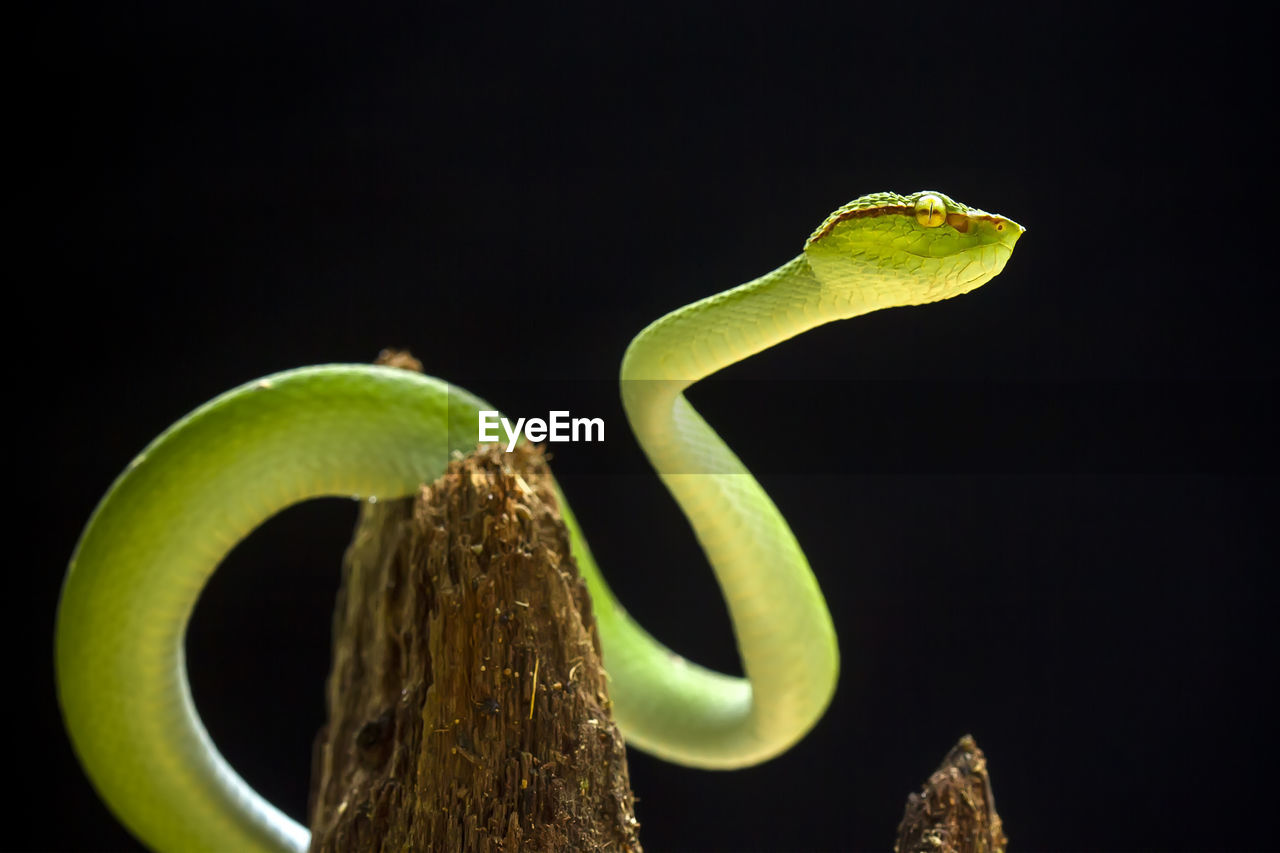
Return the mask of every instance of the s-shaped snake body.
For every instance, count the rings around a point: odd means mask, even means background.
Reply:
[[[57,616],[55,661],[60,704],[75,750],[97,790],[121,821],[147,846],[164,851],[299,851],[307,848],[309,833],[254,792],[220,756],[196,713],[187,681],[183,645],[187,624],[202,587],[231,548],[266,519],[293,503],[321,495],[398,498],[443,474],[451,452],[475,449],[478,412],[493,407],[441,380],[393,368],[331,364],[276,374],[232,390],[192,412],[153,441],[119,477],[95,510],[70,561]],[[688,519],[726,598],[746,678],[731,677],[692,664],[666,648],[631,620],[606,585],[567,502],[560,501],[574,556],[593,600],[616,719],[629,743],[671,761],[704,768],[732,768],[764,761],[789,748],[818,721],[834,693],[839,659],[834,627],[815,578],[789,527],[762,487],[682,395],[697,380],[820,324],[888,307],[933,302],[970,291],[1000,273],[1023,229],[1009,219],[967,207],[937,192],[866,195],[833,212],[810,236],[801,255],[756,280],[680,308],[651,324],[632,340],[621,367],[623,405],[641,446]]]

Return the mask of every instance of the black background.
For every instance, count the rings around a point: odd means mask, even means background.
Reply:
[[[408,346],[433,374],[458,382],[518,416],[562,408],[607,419],[605,446],[556,446],[556,466],[614,590],[648,629],[693,659],[733,671],[737,663],[723,607],[696,545],[625,429],[612,380],[627,340],[659,314],[784,263],[831,208],[867,191],[936,188],[1028,227],[1004,275],[964,299],[827,326],[734,367],[690,396],[772,493],[816,567],[840,633],[844,672],[834,704],[818,728],[785,757],[748,771],[707,774],[631,754],[642,839],[650,850],[887,849],[904,803],[958,736],[971,731],[989,755],[999,807],[1016,850],[1176,850],[1272,848],[1275,559],[1275,250],[1274,135],[1261,132],[1276,69],[1260,23],[1225,5],[1155,13],[1068,4],[745,6],[503,10],[498,3],[367,9],[300,3],[138,4],[59,10],[26,32],[22,177],[34,179],[12,250],[35,265],[12,267],[10,388],[19,406],[13,536],[35,547],[16,556],[11,579],[20,694],[16,766],[52,769],[45,783],[20,786],[6,834],[17,849],[136,849],[78,770],[57,714],[48,646],[60,577],[82,523],[123,464],[174,419],[220,391],[275,370],[328,361],[369,361],[384,345]],[[214,739],[249,782],[298,819],[304,815],[311,740],[322,719],[331,605],[354,506],[330,500],[287,511],[237,549],[199,604],[188,642],[193,692]]]

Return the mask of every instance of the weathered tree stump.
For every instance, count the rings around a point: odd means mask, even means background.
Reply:
[[[329,721],[317,738],[313,773],[311,815],[312,851],[640,851],[624,746],[612,719],[590,602],[572,559],[543,454],[527,447],[508,454],[492,447],[451,463],[448,472],[414,499],[366,505],[346,559],[335,615],[332,671],[328,685]]]

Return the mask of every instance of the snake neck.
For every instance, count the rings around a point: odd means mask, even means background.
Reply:
[[[886,297],[873,286],[830,288],[815,274],[806,256],[802,254],[767,274],[732,289],[708,297],[663,316],[641,331],[630,344],[621,363],[622,394],[629,418],[643,432],[641,412],[660,412],[689,386],[727,366],[758,353],[817,326],[883,308]]]
[[[884,296],[876,287],[826,287],[815,274],[806,256],[800,255],[775,270],[735,288],[708,297],[671,312],[650,324],[633,339],[622,360],[621,381],[668,381],[681,390],[727,366],[769,348],[817,326],[883,308]]]

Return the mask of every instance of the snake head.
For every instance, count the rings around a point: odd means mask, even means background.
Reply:
[[[1004,267],[1024,229],[1010,219],[964,205],[937,191],[923,191],[904,196],[893,193],[877,193],[861,197],[832,212],[807,240],[803,251],[817,279],[835,302],[847,301],[852,314],[893,305],[920,304],[944,299],[971,291],[997,275]]]

